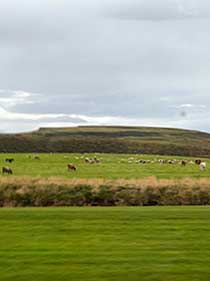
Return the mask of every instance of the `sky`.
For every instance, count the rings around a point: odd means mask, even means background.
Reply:
[[[34,130],[40,127],[57,127],[85,125],[120,125],[174,127],[200,130],[210,132],[210,11],[210,0],[0,0],[0,133],[22,132]]]

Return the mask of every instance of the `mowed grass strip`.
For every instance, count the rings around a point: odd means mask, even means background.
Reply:
[[[9,281],[17,280],[22,281],[65,281],[69,280],[80,281],[113,281],[120,281],[124,280],[135,281],[139,280],[160,281],[164,280],[191,281],[205,281],[210,279],[210,207],[145,207],[99,208],[42,208],[0,209],[0,222],[1,226],[0,237],[0,280]]]
[[[201,172],[198,166],[193,164],[189,164],[184,167],[179,164],[172,165],[168,164],[151,163],[142,165],[142,164],[135,163],[140,160],[175,159],[179,160],[183,159],[190,160],[194,160],[195,158],[178,157],[170,156],[166,157],[154,155],[134,155],[112,154],[55,154],[45,153],[39,154],[40,160],[34,159],[34,154],[0,154],[0,167],[7,166],[11,167],[15,176],[49,177],[80,178],[87,178],[116,179],[122,178],[125,179],[135,179],[153,176],[160,178],[180,178],[191,177],[195,178],[206,177],[210,177],[210,159],[202,159],[207,163],[207,167],[206,171]],[[85,164],[85,157],[92,158],[95,156],[102,161],[100,164]],[[77,168],[77,172],[67,172],[67,163],[75,164]],[[16,160],[11,165],[5,162],[5,158],[13,158]]]

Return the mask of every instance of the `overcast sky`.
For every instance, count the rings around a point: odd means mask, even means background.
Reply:
[[[102,125],[128,125],[177,127],[210,131],[210,0],[0,0],[0,132],[9,132],[28,131],[43,126],[68,126],[97,124]]]

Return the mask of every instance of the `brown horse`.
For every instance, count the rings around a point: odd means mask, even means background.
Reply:
[[[13,172],[11,168],[7,167],[3,167],[2,170],[2,174],[6,174],[4,173],[9,174],[13,174]]]
[[[72,164],[68,164],[67,167],[68,171],[76,171],[77,170],[76,166]]]

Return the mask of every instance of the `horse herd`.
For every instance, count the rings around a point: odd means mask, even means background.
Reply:
[[[153,164],[158,163],[161,165],[167,164],[171,165],[175,165],[177,164],[182,166],[191,165],[197,165],[200,169],[202,171],[206,170],[207,165],[206,162],[202,161],[201,159],[191,160],[187,160],[167,159],[162,159],[146,160],[142,159],[134,161],[134,157],[132,157],[128,159],[127,163],[130,164],[135,163],[143,165],[146,164]],[[85,164],[99,164],[102,162],[102,158],[98,159],[95,155],[93,158],[87,158],[81,157],[81,159],[84,159]],[[12,176],[13,172],[12,168],[8,166],[4,166],[3,168],[2,166],[2,174],[8,174]],[[71,163],[67,164],[67,169],[69,172],[73,171],[77,171],[77,166],[74,164]],[[14,158],[6,158],[4,162],[12,164],[15,160]],[[32,157],[34,158],[32,159],[39,160],[40,160],[40,156],[36,155]],[[122,163],[126,161],[125,159],[120,159],[122,160],[118,163]],[[32,158],[31,154],[27,157]],[[74,158],[77,160],[80,158],[76,157]],[[65,156],[64,156],[64,158],[69,158]]]
[[[86,164],[99,164],[101,163],[101,159],[99,159],[95,156],[92,158],[87,158],[87,156],[84,160]],[[2,174],[8,174],[12,175],[13,173],[13,171],[11,167],[5,166],[3,167],[2,168]],[[67,170],[70,171],[77,171],[77,167],[73,164],[67,164]],[[10,164],[14,162],[16,160],[13,158],[7,158],[6,157],[5,162],[10,163]],[[30,154],[28,157],[30,159],[32,158],[36,160],[40,160],[40,156],[36,155],[32,157]],[[65,157],[63,158],[69,158],[67,157],[63,156]]]
[[[13,173],[13,172],[12,168],[7,166],[3,166],[2,169],[2,174],[8,174],[12,175]],[[13,158],[7,158],[6,157],[5,162],[10,164],[14,162],[16,160]],[[40,157],[38,155],[34,155],[33,158],[33,159],[38,160],[40,160]],[[27,157],[31,158],[32,156],[30,155]]]

